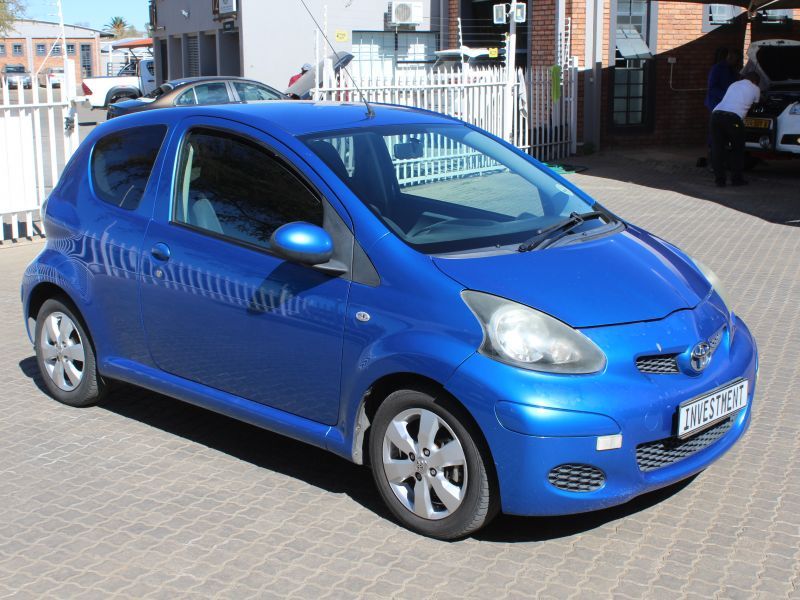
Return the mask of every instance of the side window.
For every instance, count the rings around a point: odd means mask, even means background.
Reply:
[[[303,221],[323,226],[323,209],[321,201],[283,164],[260,145],[239,136],[212,130],[197,129],[191,132],[184,141],[181,152],[174,204],[174,221],[263,248],[269,248],[269,240],[274,230],[288,222]]]
[[[110,134],[98,141],[93,149],[91,164],[92,183],[96,194],[103,201],[128,210],[135,210],[138,206],[147,184],[153,166],[168,128],[162,125],[153,125],[124,130]]]
[[[208,83],[195,86],[194,89],[198,104],[212,104],[227,103],[230,99],[225,82],[215,82],[213,83]]]
[[[180,94],[173,104],[177,105],[197,105],[197,97],[196,99],[194,88],[190,88],[185,93]]]
[[[264,86],[257,85],[252,83],[238,81],[234,81],[233,85],[239,97],[243,101],[251,101],[272,100],[279,99],[281,96],[275,92]]]

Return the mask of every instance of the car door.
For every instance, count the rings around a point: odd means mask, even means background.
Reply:
[[[140,76],[140,88],[142,95],[148,94],[156,88],[154,64],[152,60],[141,61]]]
[[[348,223],[295,166],[301,160],[262,133],[228,121],[195,117],[184,122],[185,132],[176,136],[171,152],[177,156],[174,179],[159,188],[158,205],[146,234],[141,283],[142,316],[152,359],[161,370],[206,386],[326,424],[334,424],[338,418],[341,361],[345,310],[350,280],[284,260],[270,253],[269,237],[276,228],[288,222],[305,221],[329,228]]]

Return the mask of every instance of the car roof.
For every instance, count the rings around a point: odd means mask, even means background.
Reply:
[[[429,111],[395,105],[371,104],[375,116],[368,117],[364,103],[349,103],[288,100],[271,100],[229,104],[176,107],[139,112],[125,117],[129,126],[135,124],[136,120],[152,122],[157,113],[172,122],[188,117],[217,117],[245,123],[269,132],[278,130],[293,136],[322,132],[373,126],[407,124],[452,124],[458,121],[450,117]]]
[[[225,81],[238,81],[249,82],[267,86],[268,87],[272,87],[267,84],[250,79],[236,76],[199,76],[195,77],[188,77],[165,81],[164,83],[175,87],[202,82]]]

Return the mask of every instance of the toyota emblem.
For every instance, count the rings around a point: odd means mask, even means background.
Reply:
[[[690,362],[692,367],[696,372],[700,372],[704,370],[711,360],[712,352],[710,344],[706,342],[700,342],[694,346],[691,352],[691,357]]]

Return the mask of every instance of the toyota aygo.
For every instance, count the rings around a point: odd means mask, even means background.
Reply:
[[[90,406],[122,380],[299,439],[371,468],[377,489],[396,519],[413,531],[443,539],[462,538],[486,524],[500,511],[517,515],[561,515],[610,507],[696,474],[728,451],[748,427],[757,372],[757,350],[749,329],[732,311],[712,271],[673,246],[617,216],[528,155],[473,126],[433,113],[399,107],[274,101],[262,104],[164,109],[122,117],[97,127],[74,154],[43,210],[48,243],[23,275],[22,305],[44,383],[55,399],[72,406]]]

